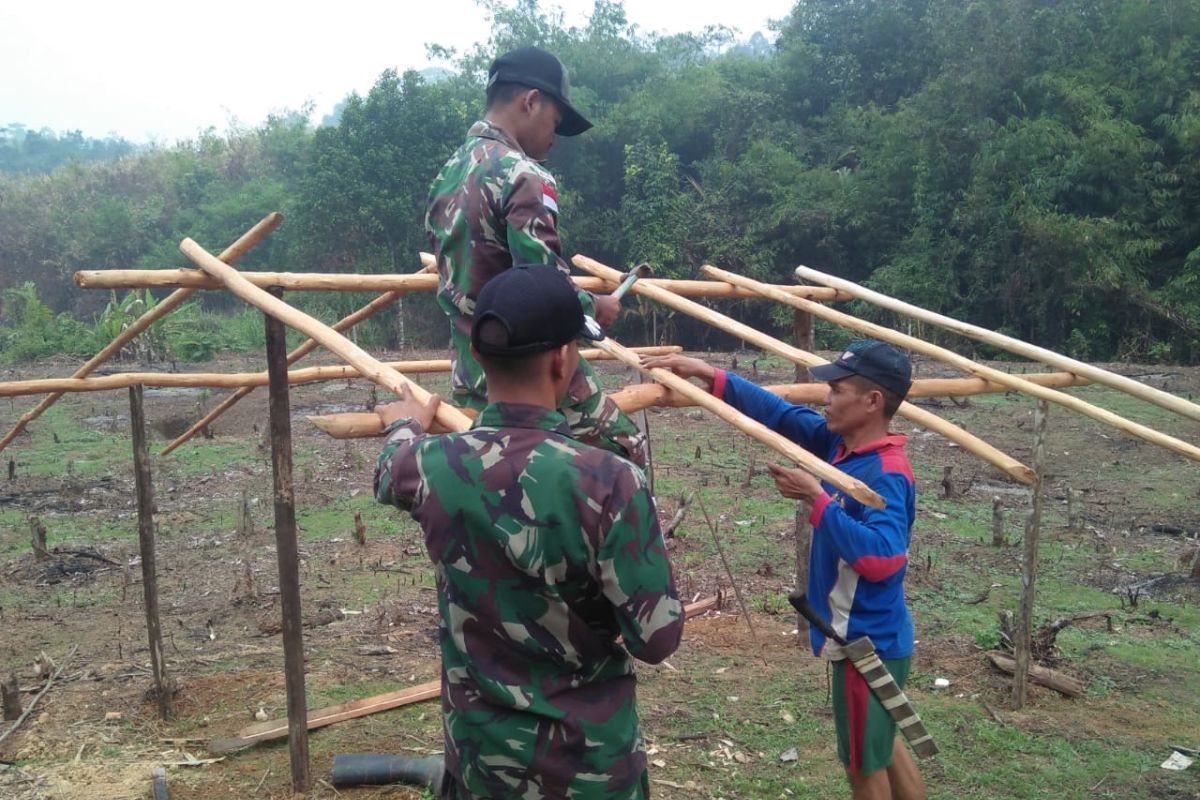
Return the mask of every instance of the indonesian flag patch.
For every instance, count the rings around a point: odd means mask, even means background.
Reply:
[[[555,187],[551,184],[547,183],[543,183],[542,192],[542,196],[544,207],[548,209],[557,216],[559,210],[557,202],[557,197]]]

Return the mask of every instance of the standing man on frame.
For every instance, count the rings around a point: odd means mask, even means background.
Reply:
[[[455,355],[452,376],[453,398],[458,405],[478,411],[487,404],[486,379],[480,364],[470,352],[470,334],[476,301],[485,284],[517,263],[551,264],[569,276],[558,234],[559,209],[555,179],[542,165],[557,135],[576,136],[593,126],[570,102],[567,70],[555,56],[537,47],[524,47],[499,56],[488,71],[486,116],[470,128],[465,142],[443,167],[431,186],[425,225],[440,277],[437,301],[451,321],[451,339]],[[580,360],[561,408],[576,438],[624,456],[642,467],[646,462],[644,435],[600,388],[588,363]],[[577,290],[585,313],[606,327],[616,320],[620,310],[620,299]]]

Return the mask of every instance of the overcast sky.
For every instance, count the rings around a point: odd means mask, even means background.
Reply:
[[[309,10],[297,2],[213,0],[186,4],[169,0],[0,0],[0,126],[18,122],[34,129],[81,130],[86,136],[99,138],[114,134],[139,142],[151,140],[166,144],[213,127],[222,134],[232,125],[255,128],[272,111],[301,108],[308,100],[314,102],[316,122],[350,91],[366,92],[385,68],[424,68],[426,43],[436,43],[464,49],[487,39],[487,18],[473,0],[337,0]],[[624,0],[628,18],[642,30],[672,33],[700,30],[714,23],[738,29],[740,40],[767,29],[768,20],[784,18],[796,0],[651,0]],[[562,0],[542,6],[563,8],[569,24],[582,24],[592,9],[592,0]]]

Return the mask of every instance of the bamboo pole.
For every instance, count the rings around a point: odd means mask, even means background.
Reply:
[[[224,389],[255,388],[268,385],[268,373],[183,373],[127,372],[92,378],[54,378],[0,383],[0,397],[13,397],[51,392],[76,393],[107,391],[137,385],[160,388],[213,388]],[[345,365],[330,365],[290,370],[288,374],[290,385],[361,378],[361,374],[353,367]],[[405,374],[448,373],[453,366],[450,359],[384,362],[386,366]],[[641,355],[663,355],[681,352],[682,348],[677,346],[631,348]],[[593,361],[612,360],[612,356],[590,347],[580,351],[581,357]]]
[[[862,482],[846,474],[759,422],[745,415],[689,381],[661,368],[649,369],[642,365],[638,356],[611,338],[595,342],[598,348],[608,351],[619,360],[676,392],[690,398],[693,402],[796,463],[802,469],[835,486],[866,505],[876,508],[885,507],[883,499]]]
[[[695,405],[691,399],[657,383],[647,383],[626,386],[609,395],[621,410],[628,414],[653,406],[662,407],[691,407]],[[334,439],[367,438],[382,435],[383,427],[375,414],[348,412],[336,414],[308,416],[309,421]],[[937,396],[967,396],[1008,391],[1005,387],[976,378],[960,379],[927,379],[914,381],[909,398]],[[828,390],[827,384],[784,384],[761,387],[792,403],[814,405],[824,404]],[[1088,381],[1068,373],[1029,374],[1022,377],[1049,385],[1086,385]],[[398,362],[392,366],[408,374],[417,370],[403,368],[404,362]],[[596,360],[596,356],[588,356],[589,360]],[[638,353],[640,348],[629,348]]]
[[[365,275],[337,273],[247,272],[243,277],[257,287],[278,286],[289,291],[355,291],[368,292],[401,291],[405,292],[436,291],[438,284],[437,274],[414,273]],[[222,289],[221,282],[199,270],[177,269],[115,270],[84,270],[75,273],[75,284],[81,288],[90,289],[167,288],[176,287],[194,289]],[[689,297],[733,298],[752,299],[756,294],[713,281],[697,280],[642,279],[646,282]],[[782,285],[781,289],[795,295],[822,301],[846,300],[850,297],[835,290],[812,286]],[[607,281],[595,277],[573,276],[573,280],[581,288],[592,291],[607,291],[615,288],[619,282]]]
[[[244,278],[241,273],[214,257],[188,237],[180,245],[180,250],[191,260],[211,275],[218,276],[230,291],[266,313],[314,339],[357,369],[363,377],[398,394],[407,389],[417,402],[428,402],[429,392],[400,373],[386,366],[325,324],[273,297]],[[438,406],[435,419],[448,430],[459,431],[469,429],[470,419],[447,402]]]
[[[946,349],[919,339],[804,300],[777,293],[768,286],[706,265],[702,271],[728,281],[745,286],[756,285],[756,290],[777,301],[803,308],[818,316],[899,346],[933,357],[977,376],[1056,404],[1085,415],[1149,442],[1172,450],[1193,460],[1200,461],[1200,448],[1127,419],[1068,394],[1027,381],[1020,376],[1007,373],[975,362]]]
[[[696,317],[768,351],[782,356],[796,363],[810,367],[828,363],[825,359],[792,346],[689,300],[649,287],[644,287],[638,282],[632,290]],[[1000,469],[1018,481],[1027,484],[1033,481],[1033,471],[1016,460],[984,441],[932,413],[906,402],[901,404],[898,414],[920,426],[939,434]],[[585,270],[606,273],[612,269],[593,261],[576,256],[576,265]]]
[[[933,324],[966,337],[989,344],[1041,363],[1085,377],[1096,383],[1116,389],[1194,420],[1200,421],[1200,406],[1184,399],[1129,378],[1003,334],[945,316],[898,300],[853,283],[801,265],[795,271],[796,277],[836,289],[886,309]]]
[[[78,369],[71,377],[84,378],[117,353],[144,330],[186,301],[195,293],[195,289],[181,288],[159,302],[132,324],[99,353]],[[279,213],[273,211],[222,252],[218,258],[225,263],[233,263],[278,227],[284,217]],[[24,430],[28,423],[36,419],[61,398],[62,394],[52,394],[39,403],[35,408],[20,417],[13,429],[0,442],[0,452]]]

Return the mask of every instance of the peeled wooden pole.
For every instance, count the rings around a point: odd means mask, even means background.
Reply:
[[[0,383],[0,397],[11,397],[52,392],[75,393],[106,391],[137,385],[160,388],[255,388],[268,385],[268,373],[185,373],[126,372],[93,378],[56,378]],[[355,368],[343,364],[290,370],[288,374],[289,384],[293,385],[336,380],[347,380],[362,377]],[[448,358],[427,360],[385,362],[385,366],[405,374],[444,373],[451,371],[452,363]],[[663,355],[681,352],[680,346],[658,346],[632,349],[643,355]],[[594,361],[612,360],[612,356],[592,348],[579,351],[582,358]]]
[[[798,298],[794,298],[774,291],[770,286],[709,266],[704,266],[706,273],[748,288],[752,287],[766,296],[781,302],[808,310],[815,315],[891,343],[932,357],[980,377],[1083,414],[1117,429],[1181,454],[1193,460],[1200,461],[1200,448],[1134,422],[1068,394],[1027,381],[1021,377],[979,364],[948,350],[916,338]]]
[[[368,292],[401,291],[406,292],[435,291],[438,285],[437,275],[415,273],[366,275],[334,273],[254,272],[244,274],[245,279],[257,287],[278,286],[289,291],[355,291]],[[199,270],[177,269],[129,270],[94,270],[76,271],[74,279],[77,286],[88,289],[165,288],[180,287],[192,289],[222,289],[221,282]],[[723,283],[701,280],[644,279],[648,283],[668,289],[682,296],[724,298],[755,298],[754,294]],[[795,295],[822,301],[845,300],[850,297],[835,290],[812,286],[782,285],[781,289]],[[573,276],[575,283],[585,290],[606,292],[616,288],[620,281],[612,282],[593,277]]]
[[[688,397],[697,405],[707,410],[755,439],[780,453],[811,474],[835,486],[866,505],[876,508],[886,507],[884,500],[864,483],[844,473],[786,438],[749,417],[697,386],[665,369],[648,369],[642,366],[638,356],[611,338],[594,343],[597,347],[610,353],[618,359],[678,393]]]
[[[796,363],[810,367],[828,363],[825,359],[799,349],[689,300],[639,284],[634,285],[633,291],[693,316],[766,350],[782,356]],[[1018,481],[1028,484],[1034,479],[1033,471],[1016,460],[989,444],[936,415],[905,402],[901,404],[898,413],[916,424],[939,434],[1000,469]],[[582,269],[599,274],[613,273],[610,267],[577,255],[574,263]]]
[[[627,385],[609,395],[619,408],[628,414],[653,406],[662,407],[690,407],[695,405],[691,399],[657,383]],[[384,427],[374,413],[347,412],[336,414],[308,416],[309,421],[334,439],[367,438],[381,435]],[[917,379],[909,393],[909,398],[970,396],[1009,391],[1006,387],[977,378],[953,379]],[[792,403],[813,405],[823,403],[828,392],[827,385],[822,383],[773,385],[761,387]],[[1085,385],[1091,382],[1068,373],[1049,373],[1045,374],[1027,374],[1022,377],[1044,385],[1066,386]],[[405,373],[414,373],[421,370],[405,369],[404,362],[397,362],[394,367]],[[628,348],[638,353],[651,348]],[[590,355],[588,360],[597,360],[596,356]]]
[[[126,345],[152,324],[172,311],[187,300],[195,293],[195,289],[181,288],[159,302],[132,324],[99,353],[72,374],[76,378],[84,378],[116,354]],[[233,263],[278,227],[284,217],[279,213],[274,211],[254,226],[220,254],[219,260],[226,263]],[[47,397],[33,409],[20,417],[13,429],[0,442],[0,452],[25,429],[28,423],[36,419],[58,400],[63,394],[57,393]]]
[[[1085,377],[1096,383],[1114,388],[1194,420],[1200,420],[1200,405],[1118,374],[1011,337],[912,305],[853,283],[801,265],[794,270],[796,277],[850,294],[854,297],[909,317],[930,323],[975,340],[984,342],[1035,361]]]
[[[292,307],[249,282],[237,271],[214,257],[188,237],[180,245],[181,252],[208,273],[218,277],[230,291],[266,313],[314,339],[358,370],[363,377],[395,393],[407,389],[413,398],[420,402],[427,402],[430,396],[429,392],[397,371],[391,369],[364,351],[352,342],[320,321]],[[438,406],[435,419],[448,430],[459,431],[469,429],[470,419],[447,402]]]

